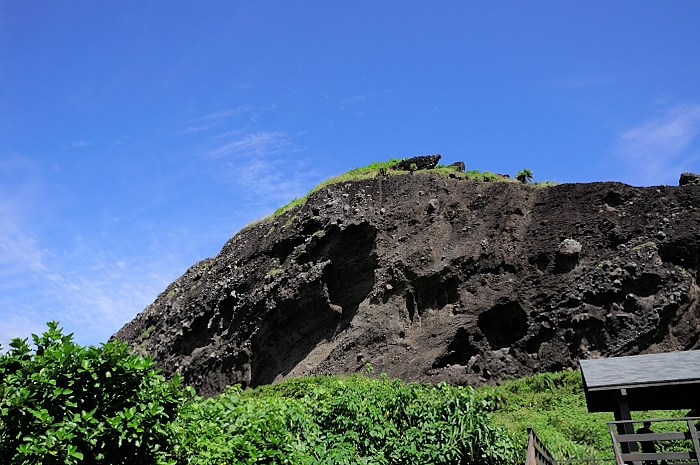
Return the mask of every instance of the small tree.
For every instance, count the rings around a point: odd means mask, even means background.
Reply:
[[[515,177],[518,181],[524,184],[531,182],[533,178],[533,174],[531,170],[526,168],[518,172]]]
[[[8,352],[0,356],[0,463],[10,465],[35,463],[48,464],[158,464],[175,463],[169,458],[171,433],[170,425],[185,397],[178,387],[179,377],[169,382],[155,369],[153,360],[130,354],[123,342],[110,342],[99,347],[81,347],[73,342],[71,334],[63,336],[57,322],[49,322],[47,331],[42,336],[32,335],[36,350],[32,353],[26,340],[13,339]]]

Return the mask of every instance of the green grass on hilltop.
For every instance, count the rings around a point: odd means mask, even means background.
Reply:
[[[345,182],[366,179],[381,176],[403,175],[410,174],[410,171],[398,170],[393,170],[389,168],[402,160],[394,158],[384,162],[374,162],[366,166],[355,168],[345,173],[330,178],[320,183],[304,196],[300,198],[295,198],[287,204],[277,209],[269,218],[274,218],[295,207],[304,203],[309,195],[329,185]],[[476,181],[492,182],[496,181],[505,182],[518,182],[514,179],[509,179],[488,171],[470,170],[463,172],[459,172],[456,166],[450,165],[438,165],[434,168],[429,170],[418,170],[413,173],[419,173],[430,172],[446,177],[452,174],[460,178]],[[536,187],[550,187],[557,184],[550,181],[545,181],[536,183],[528,184]]]

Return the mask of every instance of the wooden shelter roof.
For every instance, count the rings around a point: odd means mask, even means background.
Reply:
[[[614,411],[620,395],[625,393],[630,411],[677,409],[697,409],[700,405],[700,350],[609,358],[580,360],[586,399],[589,412]]]

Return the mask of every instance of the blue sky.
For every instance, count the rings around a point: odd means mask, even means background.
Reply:
[[[582,182],[614,180],[640,186],[677,183],[680,172],[700,170],[700,1],[361,2],[177,1],[140,1],[0,2],[0,343],[42,331],[46,321],[55,319],[83,345],[104,342],[197,260],[216,255],[227,239],[252,220],[260,219],[327,178],[370,162],[440,152],[444,162],[464,161],[468,168],[513,174],[524,167],[533,170],[535,181]]]

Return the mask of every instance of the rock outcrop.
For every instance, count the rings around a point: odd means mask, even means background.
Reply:
[[[700,262],[700,186],[638,188],[618,183],[566,184],[543,189],[512,182],[478,182],[421,172],[333,184],[312,194],[307,202],[277,217],[248,225],[230,239],[216,257],[195,264],[113,337],[129,342],[135,350],[153,356],[166,375],[178,372],[203,395],[214,395],[235,382],[250,387],[298,376],[320,373],[355,373],[369,363],[377,370],[402,379],[476,385],[540,371],[577,367],[577,359],[700,348],[700,315],[698,269]]]
[[[409,171],[432,169],[436,167],[441,157],[440,153],[433,155],[427,155],[408,158],[401,161],[390,167],[391,169]]]
[[[693,173],[687,172],[681,174],[679,181],[679,186],[692,185],[700,185],[700,175]]]

